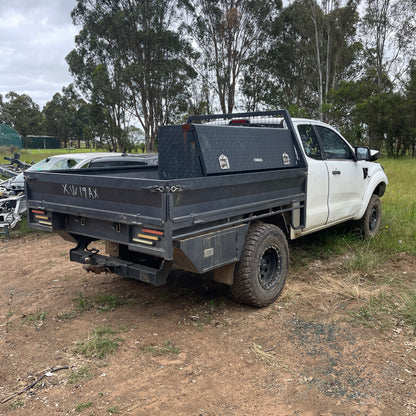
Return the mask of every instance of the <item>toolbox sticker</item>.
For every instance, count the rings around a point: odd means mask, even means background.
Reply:
[[[219,157],[219,163],[220,167],[222,170],[226,170],[230,169],[230,167],[229,160],[227,156],[223,154],[222,153]]]
[[[282,155],[283,164],[286,165],[290,165],[291,161],[289,156],[285,151]]]

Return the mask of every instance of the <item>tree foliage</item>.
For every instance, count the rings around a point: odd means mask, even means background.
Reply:
[[[124,148],[125,128],[131,114],[137,117],[145,134],[146,150],[154,151],[158,124],[170,122],[185,110],[188,96],[187,83],[195,74],[191,66],[186,62],[192,51],[187,41],[183,39],[175,29],[178,16],[177,0],[79,0],[72,13],[74,23],[83,27],[76,39],[76,47],[67,57],[71,72],[76,78],[76,82],[89,97],[96,107],[101,135],[105,130],[109,138],[113,137],[117,138],[118,147]]]
[[[389,78],[393,80],[399,79],[406,70],[408,62],[408,56],[415,53],[415,38],[416,22],[414,17],[416,10],[416,2],[413,0],[366,0],[365,13],[362,20],[363,41],[366,47],[367,63],[368,68],[373,67],[377,72],[377,81],[379,88],[383,88],[383,82],[386,78],[384,74],[388,74]]]
[[[9,101],[3,101],[2,104],[0,117],[0,121],[5,123],[11,126],[23,137],[25,146],[26,148],[28,145],[27,136],[30,135],[40,134],[42,131],[41,122],[42,124],[42,116],[38,105],[33,102],[32,98],[25,94],[20,95],[15,92],[11,91],[4,97]]]
[[[296,0],[283,10],[271,29],[271,41],[267,52],[259,61],[259,66],[262,70],[264,78],[269,80],[265,85],[263,101],[270,106],[283,106],[289,108],[303,108],[307,114],[319,117],[323,119],[327,118],[325,112],[326,97],[331,88],[336,88],[342,80],[351,78],[361,50],[360,43],[355,40],[356,30],[359,18],[356,1],[349,1],[344,6],[338,1],[330,2],[325,0],[321,4],[313,0]]]
[[[56,137],[63,141],[63,145],[67,148],[68,140],[75,139],[79,141],[84,138],[83,131],[89,120],[89,115],[88,104],[78,96],[72,85],[67,86],[62,89],[62,93],[55,93],[51,101],[47,102],[42,111],[44,132],[48,135]]]
[[[415,153],[416,135],[416,42],[415,0],[293,0],[285,2],[273,0],[77,0],[72,12],[73,22],[81,29],[75,40],[75,47],[66,58],[75,83],[54,95],[41,112],[29,96],[12,92],[0,98],[0,118],[15,128],[23,136],[41,133],[60,137],[65,143],[74,139],[95,142],[112,150],[128,150],[130,142],[144,135],[146,151],[155,151],[158,125],[181,122],[187,115],[221,111],[227,113],[244,107],[248,110],[287,108],[293,116],[308,116],[332,122],[353,141],[378,148],[384,147],[390,155]],[[82,93],[83,99],[75,92],[75,88]]]
[[[200,75],[215,91],[219,101],[221,112],[230,113],[234,110],[236,103],[236,95],[239,81],[243,71],[249,67],[251,58],[264,43],[266,39],[265,25],[279,12],[282,4],[281,0],[194,0],[190,8],[192,15],[192,21],[187,27],[189,33],[195,41],[200,57],[198,66]]]

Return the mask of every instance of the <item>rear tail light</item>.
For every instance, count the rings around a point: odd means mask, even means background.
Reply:
[[[143,229],[135,235],[132,239],[132,241],[149,246],[155,246],[158,241],[160,241],[164,234],[164,232],[162,231],[150,229]]]
[[[52,222],[51,219],[46,211],[43,210],[33,209],[31,211],[33,219],[33,221],[42,225],[52,226]]]

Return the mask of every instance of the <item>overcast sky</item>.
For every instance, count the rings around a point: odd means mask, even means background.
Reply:
[[[74,48],[74,38],[80,29],[73,25],[70,14],[76,3],[76,0],[0,0],[0,94],[4,96],[10,91],[14,91],[19,94],[28,94],[42,109],[46,102],[51,100],[55,92],[61,92],[63,87],[73,82],[64,57]]]

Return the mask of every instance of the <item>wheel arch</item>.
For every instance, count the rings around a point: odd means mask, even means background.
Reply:
[[[385,193],[386,188],[387,184],[384,180],[381,180],[376,183],[373,184],[373,186],[369,186],[362,199],[362,204],[360,210],[356,216],[353,219],[358,220],[362,218],[366,211],[366,210],[371,198],[374,194],[380,197],[382,197]]]

